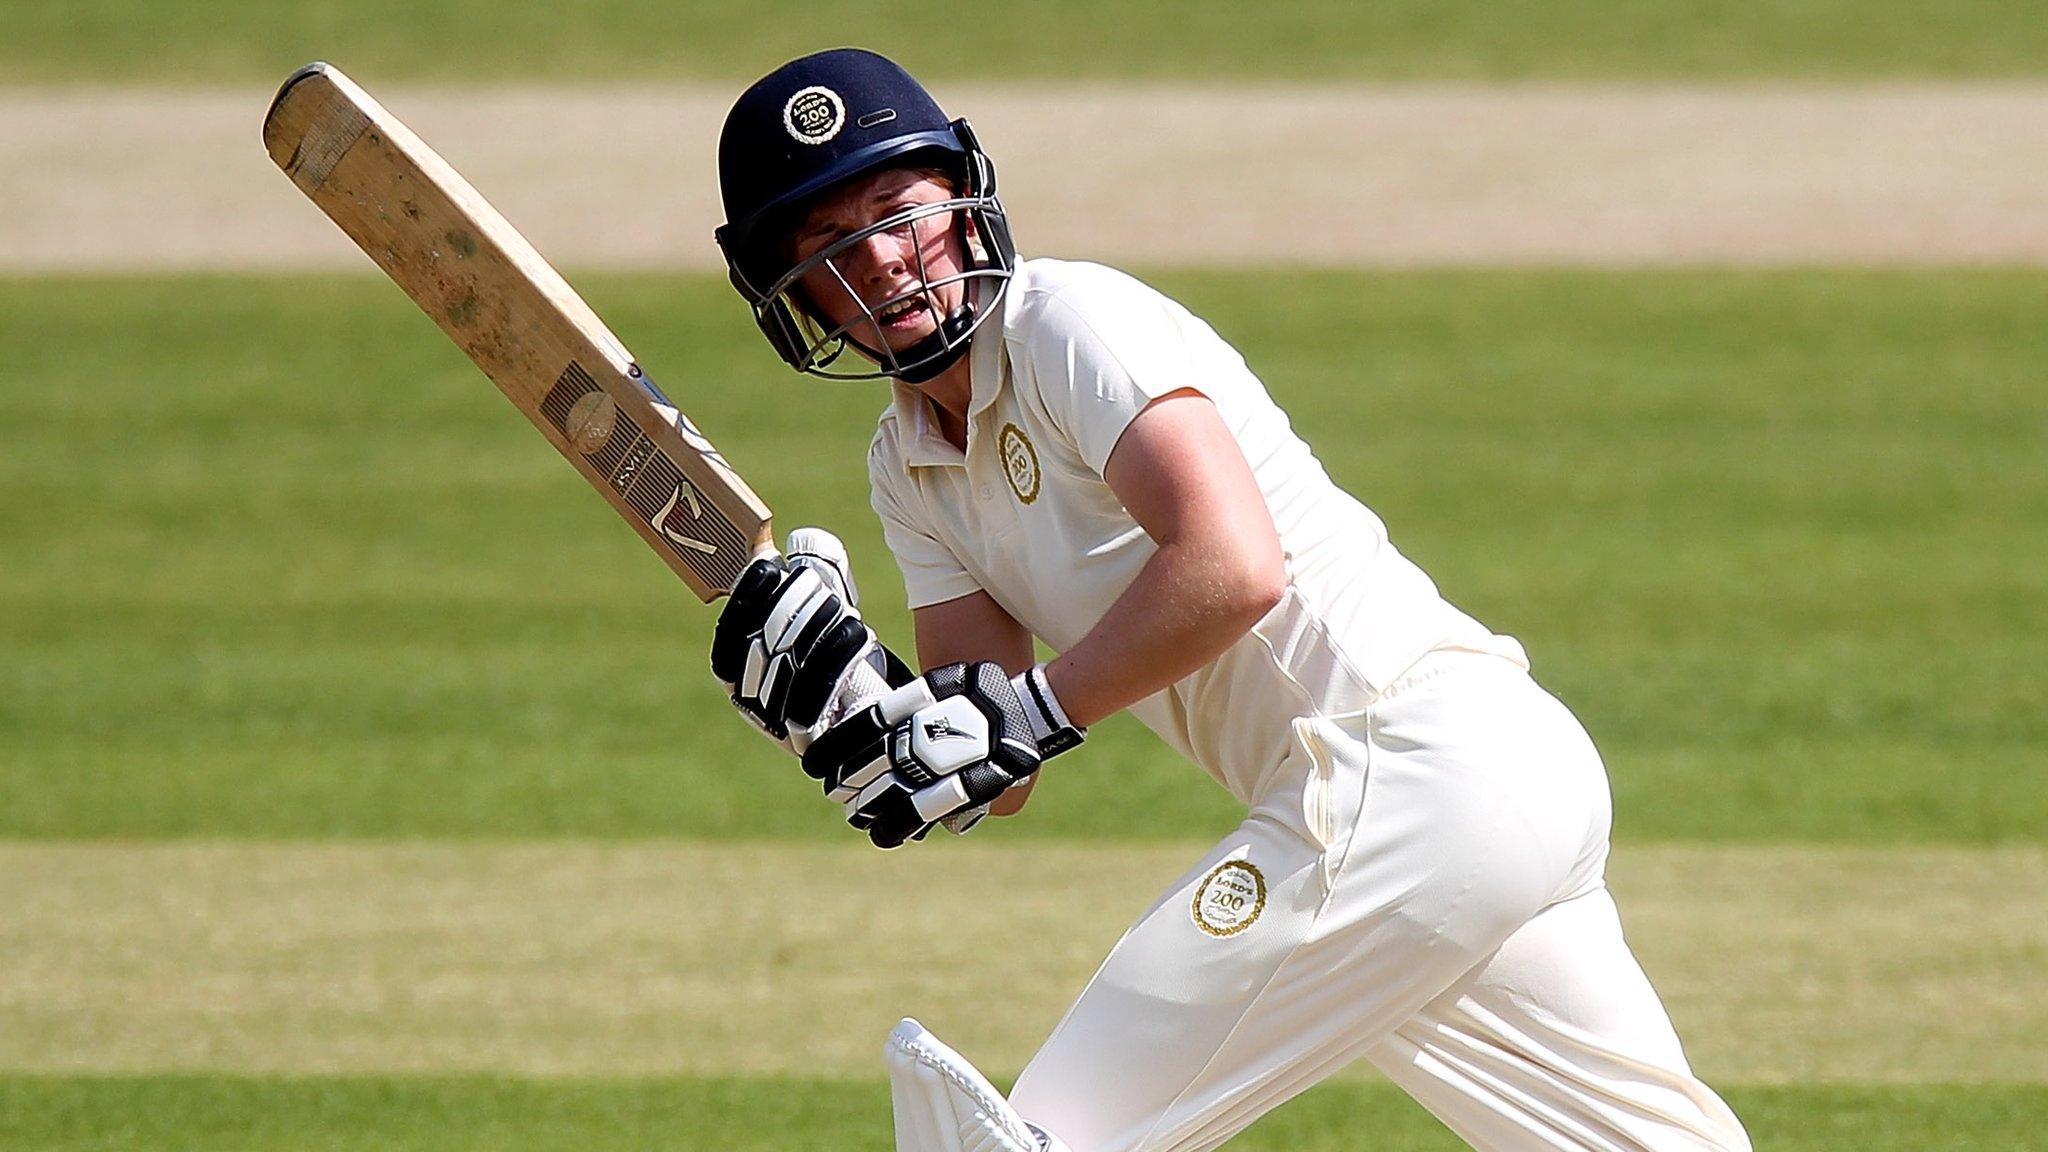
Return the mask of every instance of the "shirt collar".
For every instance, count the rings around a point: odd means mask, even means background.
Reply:
[[[968,444],[971,449],[975,440],[975,418],[996,401],[1007,382],[1007,363],[1002,351],[1014,301],[1022,294],[1021,259],[1003,298],[1003,315],[989,318],[976,330],[970,345],[970,404],[968,414]],[[898,443],[906,467],[945,465],[965,466],[965,455],[947,442],[939,429],[931,405],[917,386],[892,380],[892,401],[898,429]],[[984,279],[977,284],[981,296],[992,294],[998,285]]]

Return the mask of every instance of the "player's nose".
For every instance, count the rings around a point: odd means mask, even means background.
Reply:
[[[908,267],[908,249],[902,238],[884,230],[859,241],[848,255],[855,257],[856,267],[862,281],[870,284],[898,278]]]

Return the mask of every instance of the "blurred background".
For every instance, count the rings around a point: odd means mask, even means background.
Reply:
[[[908,647],[900,584],[866,507],[864,452],[884,391],[795,377],[774,361],[716,263],[713,140],[732,96],[788,56],[848,42],[894,54],[982,133],[1026,254],[1102,260],[1151,278],[1238,345],[1327,465],[1459,605],[1528,645],[1538,677],[1581,714],[1608,759],[1618,803],[1613,878],[1631,936],[1695,1060],[1770,1149],[2048,1149],[2048,64],[2048,6],[2037,0],[1616,0],[874,6],[849,2],[10,0],[0,7],[0,1145],[12,1149],[884,1149],[890,1138],[880,1039],[913,1012],[1004,1080],[1018,1070],[1128,920],[1239,814],[1226,794],[1130,722],[1106,723],[1016,819],[886,856],[866,848],[790,765],[733,717],[704,666],[711,618],[451,345],[265,158],[257,126],[278,81],[311,58],[346,68],[481,187],[570,278],[779,513],[847,537],[876,628]],[[1311,1150],[1461,1147],[1388,1085],[1348,1072],[1258,1124],[1233,1148]]]

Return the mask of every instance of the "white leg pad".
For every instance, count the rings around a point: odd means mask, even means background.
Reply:
[[[1003,1097],[972,1064],[938,1040],[914,1019],[905,1019],[891,1032],[884,1053],[890,1076],[898,1152],[1064,1152],[1063,1147],[1025,1123]]]

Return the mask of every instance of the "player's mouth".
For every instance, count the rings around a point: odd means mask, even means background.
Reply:
[[[906,334],[918,331],[927,325],[930,309],[922,292],[897,300],[875,312],[875,316],[883,332],[890,335]]]

